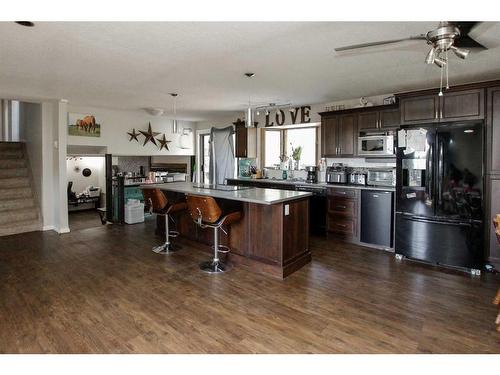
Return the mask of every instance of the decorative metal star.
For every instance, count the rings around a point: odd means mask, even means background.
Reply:
[[[168,140],[166,140],[165,134],[163,134],[162,138],[155,139],[160,143],[160,151],[164,148],[166,148],[167,151],[169,151],[168,143],[172,142]]]
[[[127,132],[127,133],[130,137],[129,142],[133,141],[131,140],[136,140],[138,143],[138,137],[140,134],[141,133],[136,133],[135,128],[131,131],[133,132]]]
[[[238,126],[242,125],[244,126],[246,122],[247,121],[244,121],[239,118],[234,122],[233,121],[233,125]],[[253,126],[257,127],[258,123],[259,122],[254,122]]]
[[[155,132],[153,132],[151,127],[151,123],[149,123],[148,129],[147,133],[146,131],[140,131],[141,134],[145,136],[145,140],[143,146],[145,146],[149,141],[153,143],[156,147],[157,146],[156,141],[154,137],[160,134],[161,133]]]

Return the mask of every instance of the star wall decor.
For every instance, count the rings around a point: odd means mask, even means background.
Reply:
[[[160,152],[164,147],[168,152],[169,150],[168,143],[172,142],[170,140],[166,140],[165,134],[163,134],[162,138],[158,138],[156,139],[160,144]]]
[[[149,123],[148,129],[147,133],[146,131],[140,131],[141,134],[145,136],[145,140],[143,146],[145,146],[148,142],[152,142],[156,147],[157,145],[156,141],[154,137],[160,134],[161,133],[155,132],[153,132],[151,127],[151,123]]]
[[[135,128],[131,131],[133,132],[127,132],[127,133],[130,137],[129,141],[130,143],[133,139],[134,140],[138,142],[138,137],[140,134],[141,133],[136,133]]]

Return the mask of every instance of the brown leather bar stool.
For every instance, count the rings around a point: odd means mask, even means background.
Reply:
[[[144,188],[143,193],[145,201],[149,203],[150,208],[150,212],[165,217],[165,243],[159,246],[153,248],[153,252],[164,254],[169,254],[182,248],[181,246],[170,242],[170,237],[174,238],[178,236],[179,232],[169,230],[169,220],[174,221],[170,214],[187,209],[187,204],[183,201],[172,203],[170,203],[164,193],[159,188]]]
[[[190,215],[197,225],[203,228],[212,228],[214,231],[214,256],[212,260],[200,263],[200,269],[205,272],[212,273],[222,273],[232,269],[231,263],[224,263],[218,258],[219,252],[227,253],[231,250],[226,246],[219,244],[219,229],[225,230],[221,226],[226,226],[240,219],[242,215],[239,211],[233,212],[223,215],[221,209],[214,198],[207,196],[187,195],[187,203]]]

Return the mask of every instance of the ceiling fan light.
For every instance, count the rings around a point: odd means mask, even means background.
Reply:
[[[432,47],[429,51],[426,57],[425,62],[428,64],[433,64],[436,56],[436,51],[434,47]]]
[[[441,68],[446,65],[447,61],[439,57],[435,57],[433,61],[437,66]]]
[[[454,52],[456,56],[462,59],[463,59],[467,58],[468,54],[469,54],[470,50],[462,48],[457,48],[459,47],[452,46],[451,48]]]

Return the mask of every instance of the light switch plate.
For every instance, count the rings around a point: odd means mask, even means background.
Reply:
[[[284,215],[287,216],[290,214],[290,208],[289,204],[285,204],[284,209]]]

